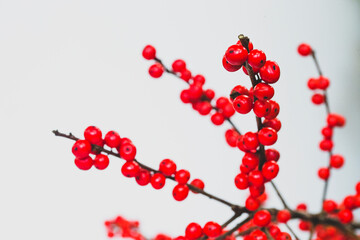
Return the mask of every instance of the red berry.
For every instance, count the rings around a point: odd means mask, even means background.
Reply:
[[[175,180],[180,184],[186,184],[190,178],[190,174],[189,171],[182,169],[180,170],[178,170],[175,175]]]
[[[291,217],[291,213],[288,210],[284,209],[285,210],[280,210],[277,214],[277,221],[281,223],[287,223],[288,219],[289,221]]]
[[[222,228],[221,227],[218,223],[212,222],[207,222],[204,227],[203,230],[204,234],[211,238],[215,238],[219,236],[222,232]]]
[[[201,102],[201,104],[199,106],[198,112],[202,115],[207,115],[211,112],[212,108],[212,106],[209,102],[205,101],[203,102]]]
[[[143,50],[142,55],[145,59],[150,60],[154,59],[156,55],[156,50],[153,46],[149,45],[147,45]]]
[[[258,83],[254,88],[254,96],[261,100],[269,100],[273,97],[275,92],[274,93],[274,88],[269,85],[270,84],[262,83]]]
[[[332,113],[328,115],[327,120],[327,124],[328,122],[329,127],[336,127],[334,126],[343,127],[345,125],[345,121],[346,122],[344,117],[338,114],[336,114]]]
[[[205,81],[205,77],[203,75],[197,74],[199,75],[195,75],[193,78],[193,84],[202,86],[203,84],[204,86]]]
[[[162,160],[159,167],[159,171],[163,173],[166,176],[170,176],[176,173],[176,165],[172,160],[168,159],[163,159],[165,160]]]
[[[326,90],[330,84],[330,82],[328,78],[321,76],[318,79],[318,88],[324,90]]]
[[[344,163],[344,159],[343,156],[336,154],[338,155],[332,155],[330,159],[330,163],[331,167],[337,168],[337,169],[342,167]]]
[[[196,179],[192,180],[190,184],[202,190],[203,190],[205,186],[203,181],[199,179]],[[192,192],[196,194],[199,192],[193,191]]]
[[[241,95],[237,97],[236,97],[233,102],[233,106],[236,112],[243,114],[246,114],[250,112],[253,106],[253,104],[252,100],[249,96],[245,95]]]
[[[86,157],[79,159],[81,158],[75,158],[75,164],[79,169],[84,170],[89,170],[93,165],[93,160],[90,156],[86,156]]]
[[[150,182],[151,176],[150,172],[149,171],[144,169],[140,169],[138,173],[135,178],[137,183],[141,186],[145,186],[146,185]]]
[[[189,82],[189,80],[190,80],[192,76],[190,71],[188,69],[184,69],[184,70],[180,72],[180,78],[187,82]]]
[[[227,103],[221,110],[222,111],[222,115],[226,118],[229,118],[234,115],[235,111],[233,105],[231,103]]]
[[[258,229],[254,230],[250,235],[252,238],[250,239],[257,240],[268,240],[268,239],[265,233]]]
[[[240,66],[236,66],[232,65],[226,60],[225,55],[222,60],[223,67],[228,71],[230,72],[234,72],[240,69],[241,68],[241,64]]]
[[[289,234],[285,232],[280,232],[276,237],[276,239],[274,240],[290,240],[292,239],[290,235],[291,234]]]
[[[281,121],[279,119],[275,118],[270,120],[265,119],[263,122],[263,126],[265,127],[269,127],[274,129],[274,130],[278,132],[281,128]]]
[[[330,140],[325,139],[323,140],[319,143],[319,145],[320,149],[324,151],[331,151],[333,147],[333,142]]]
[[[345,208],[350,209],[350,210],[355,208],[356,207],[355,200],[356,202],[355,196],[354,196],[348,195],[350,196],[346,196],[344,199],[343,203],[345,207]]]
[[[323,136],[327,139],[331,139],[333,134],[333,131],[331,127],[324,127],[321,132]]]
[[[315,93],[312,97],[311,99],[314,104],[318,105],[324,103],[325,99],[324,95],[317,93]]]
[[[264,182],[264,179],[262,174],[259,170],[255,170],[249,173],[249,177],[248,180],[251,185],[257,187],[263,186]]]
[[[276,238],[276,237],[281,231],[279,227],[275,225],[272,225],[268,227],[269,232],[272,237],[275,238]]]
[[[303,231],[307,231],[310,230],[311,226],[310,222],[305,221],[301,220],[300,219],[299,225],[299,229]]]
[[[158,63],[156,63],[150,66],[148,71],[151,77],[156,78],[157,78],[161,77],[164,71],[164,69],[162,65]]]
[[[326,213],[331,213],[335,211],[337,209],[337,205],[335,201],[331,200],[325,200],[323,203],[323,207],[324,211],[328,212]]]
[[[265,114],[265,119],[270,120],[276,118],[279,113],[280,109],[280,107],[278,103],[272,100],[267,101],[269,102],[271,106],[270,111],[266,116]]]
[[[217,112],[211,116],[211,121],[212,121],[214,125],[219,125],[223,124],[224,120],[225,120],[223,115],[221,113]]]
[[[343,223],[345,224],[350,223],[353,219],[353,212],[352,214],[351,210],[347,209],[345,209],[341,210],[338,214],[339,220]]]
[[[175,200],[179,201],[183,201],[188,196],[189,190],[188,186],[187,185],[179,184],[175,186],[172,193]]]
[[[254,224],[260,227],[264,227],[270,224],[271,220],[271,214],[266,210],[259,210],[259,211],[255,213],[253,220]]]
[[[274,161],[269,161],[265,162],[262,168],[262,174],[267,180],[271,180],[275,178],[278,174],[279,170],[279,168],[278,164]]]
[[[109,159],[107,155],[102,154],[98,154],[98,156],[97,154],[94,160],[94,165],[97,169],[102,170],[106,169],[108,167],[109,163]]]
[[[186,228],[185,233],[185,237],[190,240],[195,240],[201,237],[203,233],[200,225],[196,223],[190,223]]]
[[[119,151],[120,157],[127,161],[131,161],[135,159],[136,153],[137,151],[135,146],[130,142],[126,143],[120,145]]]
[[[226,97],[219,97],[216,102],[216,107],[221,109],[222,108],[230,102]]]
[[[204,91],[205,96],[209,99],[207,100],[212,100],[215,96],[215,92],[211,89],[208,89]]]
[[[277,140],[277,132],[273,129],[268,127],[264,127],[259,131],[258,136],[260,144],[267,146],[273,145]]]
[[[230,94],[230,100],[233,101],[234,101],[234,99],[241,95],[247,95],[249,94],[249,90],[245,87],[240,85],[236,85],[238,86],[235,86],[232,90]]]
[[[92,144],[96,144],[100,142],[102,142],[102,133],[100,129],[94,126],[89,126],[84,132],[84,136],[86,140],[90,142]]]
[[[297,205],[296,209],[299,210],[306,211],[307,209],[307,205],[305,203],[301,203]]]
[[[320,168],[318,171],[318,175],[321,179],[326,180],[329,178],[330,174],[330,170],[328,168],[322,167],[324,168]]]
[[[109,131],[105,136],[105,144],[109,146],[111,148],[115,148],[119,147],[121,140],[120,136],[117,132],[113,131]]]
[[[271,104],[267,101],[256,100],[254,104],[253,110],[256,116],[262,118],[260,117],[264,117],[270,113],[271,108]]]
[[[256,49],[254,49],[249,53],[248,60],[249,65],[256,68],[260,68],[265,64],[266,60],[266,56],[264,52],[260,50]]]
[[[225,55],[226,60],[232,65],[238,66],[243,64],[247,59],[248,57],[248,53],[246,49],[243,46],[239,45],[233,45],[229,47],[226,52]]]
[[[249,187],[250,195],[253,197],[259,197],[264,193],[265,189],[264,185],[258,186],[250,185]]]
[[[179,60],[175,60],[172,65],[172,68],[174,72],[181,72],[186,69],[186,65],[185,61],[181,60],[183,59],[177,59]]]
[[[312,52],[311,46],[305,43],[303,43],[299,45],[298,48],[298,53],[302,56],[307,56],[311,54]]]
[[[129,177],[129,178],[137,176],[138,172],[139,174],[140,169],[139,165],[136,162],[132,161],[130,162],[125,162],[121,169],[122,174],[127,177]]]
[[[266,161],[278,161],[280,157],[280,153],[275,149],[266,149],[265,152]]]
[[[277,63],[273,61],[266,61],[266,62],[262,68],[261,66],[260,73],[261,79],[265,82],[270,84],[274,83],[278,81],[280,76],[280,69]]]
[[[320,87],[317,86],[319,86],[319,82],[318,79],[314,78],[310,78],[307,83],[308,87],[310,90],[314,90]]]
[[[154,173],[156,174],[152,175],[151,180],[150,182],[154,189],[158,189],[156,190],[163,188],[165,184],[166,179],[164,175],[160,173]]]
[[[243,190],[247,188],[248,188],[249,185],[248,180],[248,176],[246,174],[242,173],[238,174],[235,178],[235,184],[238,189]]]
[[[238,132],[236,130],[232,129],[228,129],[225,133],[225,137],[228,144],[232,147],[236,147],[237,145],[237,141],[238,141],[240,136]]]
[[[78,158],[85,158],[90,155],[91,149],[91,144],[86,140],[77,140],[74,144],[72,148],[72,153]]]
[[[248,133],[244,134],[242,140],[246,148],[250,150],[256,150],[258,148],[259,144],[259,142],[257,134],[252,132],[246,132]]]
[[[245,207],[250,211],[254,211],[259,208],[260,204],[260,202],[257,198],[249,196],[246,201],[245,203]]]
[[[180,95],[180,98],[182,102],[186,104],[186,103],[190,103],[191,102],[190,98],[190,94],[189,89],[186,89],[182,91]]]
[[[244,157],[242,159],[242,165],[243,165],[250,171],[251,171],[258,167],[259,163],[259,158],[257,154],[253,153],[245,153]]]
[[[355,187],[355,189],[358,195],[359,193],[360,195],[360,182],[358,182]]]

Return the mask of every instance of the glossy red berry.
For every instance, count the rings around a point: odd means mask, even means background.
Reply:
[[[166,179],[164,175],[160,173],[154,173],[156,174],[152,175],[150,182],[153,188],[158,190],[159,189],[163,188],[165,184]]]
[[[317,93],[316,93],[312,96],[311,100],[314,104],[318,105],[324,103],[325,99],[324,95]]]
[[[233,105],[231,103],[227,103],[221,110],[222,115],[226,118],[229,118],[235,114],[235,111]]]
[[[175,186],[172,193],[175,200],[179,201],[183,201],[188,196],[189,190],[188,186],[187,185],[179,184]]]
[[[280,76],[280,69],[277,63],[273,61],[266,61],[266,62],[263,67],[261,67],[260,71],[260,75],[262,80],[267,83],[272,84],[278,81]]]
[[[165,159],[161,161],[159,168],[160,172],[161,172],[166,176],[170,176],[176,173],[176,164],[171,160],[169,159]]]
[[[193,78],[193,84],[202,86],[203,84],[204,86],[205,81],[205,77],[203,75],[197,74],[199,75],[195,75]]]
[[[76,157],[81,159],[82,158],[86,158],[91,152],[91,144],[86,140],[77,140],[74,144],[72,148],[72,152]]]
[[[254,96],[257,98],[261,100],[269,100],[273,97],[275,92],[274,93],[274,88],[269,85],[270,84],[262,83],[258,83],[254,88]]]
[[[314,78],[310,78],[307,83],[307,85],[310,90],[314,90],[319,88],[319,83],[318,79]]]
[[[137,176],[138,172],[139,174],[140,169],[139,165],[136,162],[132,161],[130,162],[125,162],[122,167],[121,170],[122,174],[125,176],[130,178],[133,177]]]
[[[249,90],[245,87],[240,85],[236,85],[238,86],[235,86],[232,90],[230,94],[230,100],[233,101],[234,101],[234,99],[241,95],[247,95],[249,94]]]
[[[276,237],[276,239],[274,240],[292,240],[292,239],[289,233],[284,232],[280,232]]]
[[[249,177],[248,179],[249,183],[253,186],[259,187],[263,185],[264,183],[264,179],[262,173],[258,170],[254,170],[249,173]]]
[[[247,59],[248,57],[248,53],[246,49],[242,46],[236,44],[229,47],[226,52],[225,55],[226,60],[232,65],[238,66],[243,64]]]
[[[181,90],[180,97],[181,101],[186,104],[186,103],[190,103],[191,101],[189,90],[190,89],[186,89],[182,91]]]
[[[330,83],[329,79],[323,76],[320,76],[318,79],[318,88],[324,90],[325,90],[329,87]]]
[[[343,156],[336,154],[337,155],[332,155],[330,159],[330,163],[331,167],[336,168],[337,168],[337,169],[342,167],[344,163],[344,159]]]
[[[249,185],[248,180],[248,176],[246,174],[242,173],[238,174],[235,178],[235,184],[238,189],[243,190],[247,188],[248,188]]]
[[[335,201],[331,200],[325,200],[323,203],[323,210],[327,212],[327,213],[331,213],[335,211],[337,208],[337,203]]]
[[[156,55],[156,50],[153,46],[149,45],[147,45],[143,50],[142,55],[145,59],[150,60],[154,59]]]
[[[275,225],[272,225],[268,227],[269,232],[272,237],[275,238],[276,238],[276,237],[281,231],[279,227]]]
[[[189,171],[182,169],[180,170],[178,170],[175,175],[175,180],[180,184],[185,184],[189,181],[190,177],[190,175]]]
[[[208,89],[204,91],[205,96],[209,99],[207,100],[212,100],[215,96],[215,92],[211,89]]]
[[[144,186],[150,183],[151,177],[151,175],[149,171],[144,169],[140,169],[140,171],[138,173],[135,178],[137,183],[141,186]]]
[[[131,161],[135,159],[136,153],[137,152],[136,147],[130,142],[128,142],[120,145],[119,151],[120,157],[127,161]]]
[[[318,171],[318,175],[321,179],[326,180],[329,178],[330,174],[330,170],[328,168],[322,167],[324,168],[320,168]]]
[[[323,136],[327,139],[331,139],[333,134],[333,131],[331,127],[324,127],[321,132]]]
[[[199,179],[196,179],[192,180],[190,184],[202,190],[204,189],[205,185],[203,181]],[[199,192],[193,191],[192,192],[196,194]]]
[[[240,69],[241,68],[241,64],[240,66],[236,66],[232,65],[226,60],[225,55],[222,60],[223,67],[228,71],[230,72],[234,72]]]
[[[259,210],[259,211],[255,213],[253,220],[254,224],[260,227],[264,227],[270,224],[271,220],[271,214],[266,210]]]
[[[190,240],[195,240],[201,237],[203,233],[202,229],[200,225],[196,223],[190,223],[186,228],[185,233],[185,237]]]
[[[109,159],[107,155],[102,154],[98,154],[98,156],[97,154],[94,160],[94,165],[97,169],[102,170],[106,169],[108,167],[109,163]]]
[[[222,125],[224,121],[225,120],[223,115],[221,113],[217,112],[215,113],[211,116],[211,120],[214,125]]]
[[[187,82],[189,82],[192,76],[191,72],[187,69],[184,69],[184,70],[180,72],[180,78]]]
[[[267,127],[265,127],[261,129],[258,134],[258,138],[260,143],[261,144],[265,146],[269,146],[274,144],[277,140],[277,133],[274,129]]]
[[[250,185],[249,187],[250,195],[253,197],[259,197],[264,193],[265,189],[264,185],[258,186]]]
[[[301,203],[297,205],[296,210],[306,211],[307,209],[307,205],[305,203]]]
[[[259,163],[259,159],[258,155],[254,153],[248,153],[250,152],[246,153],[245,154],[242,159],[242,165],[243,165],[250,171],[251,171],[258,167]]]
[[[333,141],[327,139],[323,139],[325,140],[322,140],[319,144],[320,149],[324,151],[331,151],[333,147]]]
[[[79,169],[84,170],[89,170],[93,165],[93,160],[90,156],[86,156],[86,157],[79,159],[81,158],[75,158],[75,164]]]
[[[225,133],[225,138],[230,147],[236,147],[237,145],[237,141],[239,140],[240,136],[238,132],[236,130],[232,129],[228,129]]]
[[[263,122],[263,126],[265,127],[269,127],[273,129],[278,132],[279,130],[280,132],[281,126],[281,121],[279,119],[275,118],[270,120],[265,119]]]
[[[242,140],[246,148],[250,150],[255,150],[257,149],[259,145],[259,142],[257,134],[258,133],[248,132],[244,134]]]
[[[287,223],[288,221],[288,219],[289,221],[291,217],[291,213],[288,210],[284,209],[285,210],[280,210],[277,214],[277,221],[281,223]]]
[[[202,101],[199,105],[199,107],[198,111],[201,115],[205,115],[204,116],[209,114],[210,113],[212,109],[212,105],[209,102],[205,101],[203,103]]]
[[[274,161],[266,161],[263,166],[261,171],[263,176],[268,180],[272,180],[273,179],[277,176],[279,171],[279,167],[277,163]]]
[[[172,68],[174,72],[181,72],[186,69],[186,64],[184,60],[180,59],[176,60],[175,60],[172,65]]]
[[[278,161],[280,157],[280,153],[275,149],[266,149],[265,152],[266,161]]]
[[[119,147],[121,140],[120,136],[117,132],[113,131],[109,131],[105,136],[104,141],[105,139],[105,144],[111,148],[115,148]]]
[[[250,52],[248,56],[248,61],[249,65],[256,68],[260,68],[265,64],[266,60],[266,56],[264,52],[260,50],[256,49],[255,49],[251,51]]]
[[[251,235],[251,239],[256,240],[268,240],[268,239],[265,233],[258,229],[254,230],[252,233],[251,231],[250,237]]]
[[[215,238],[219,236],[222,232],[222,228],[221,227],[218,223],[214,222],[207,222],[204,227],[203,230],[204,234],[211,238]]]
[[[344,209],[342,210],[338,213],[338,217],[341,222],[345,224],[352,222],[353,218],[353,214],[351,210],[348,209]]]
[[[312,53],[312,49],[311,46],[305,43],[303,43],[299,45],[297,51],[298,49],[298,53],[302,56],[307,56],[311,54]]]
[[[248,209],[250,211],[254,211],[258,209],[260,205],[260,201],[256,198],[251,196],[249,196],[246,201],[245,204],[246,209]]]
[[[89,126],[89,127],[85,129],[84,134],[85,140],[89,141],[92,144],[96,144],[100,142],[102,142],[102,133],[100,129],[94,126]]]
[[[253,102],[251,98],[249,96],[245,95],[241,95],[237,97],[236,97],[233,102],[233,106],[236,112],[243,114],[246,114],[250,112],[253,106]]]
[[[253,110],[256,116],[260,118],[264,117],[270,113],[271,108],[271,104],[266,100],[262,101],[263,100],[256,100],[254,104]]]
[[[150,66],[148,71],[151,77],[156,78],[157,78],[161,77],[164,71],[164,69],[162,65],[158,63],[156,63]]]
[[[311,226],[310,222],[305,221],[301,220],[300,219],[299,225],[299,229],[303,231],[307,231],[310,230]]]
[[[356,199],[355,196],[349,195],[350,196],[346,196],[343,201],[343,203],[345,207],[345,208],[350,209],[350,210],[355,208],[356,206],[355,201],[356,203]]]
[[[265,114],[265,119],[270,120],[276,118],[279,113],[280,109],[280,107],[278,103],[272,100],[267,101],[269,102],[271,106],[270,108],[270,112],[266,115]]]

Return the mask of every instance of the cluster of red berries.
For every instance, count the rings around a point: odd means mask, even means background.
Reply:
[[[223,229],[222,228],[218,223],[211,221],[205,224],[203,228],[197,223],[193,222],[189,224],[186,228],[185,233],[185,237],[181,236],[180,236],[174,239],[179,240],[195,240],[200,238],[204,236],[204,235],[208,237],[209,238],[215,238],[219,236],[223,233]]]
[[[112,238],[113,237],[118,236],[124,238],[130,238],[136,240],[145,240],[146,238],[138,231],[139,223],[138,221],[129,221],[126,219],[120,216],[119,216],[112,220],[106,221],[105,220],[105,224],[107,231],[107,235]]]

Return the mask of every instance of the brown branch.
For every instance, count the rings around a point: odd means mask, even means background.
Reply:
[[[215,240],[220,240],[224,239],[228,236],[230,235],[236,231],[243,225],[246,223],[251,220],[252,216],[253,215],[249,215],[249,216],[234,227],[225,233],[216,238]]]
[[[272,186],[276,192],[281,201],[286,209],[289,209],[289,207],[280,193],[278,189],[273,181],[270,181],[270,182]]]

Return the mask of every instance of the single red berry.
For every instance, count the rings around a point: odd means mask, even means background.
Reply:
[[[268,240],[268,239],[265,233],[258,229],[254,230],[253,233],[252,231],[250,235],[252,238],[250,239],[257,240]]]
[[[189,190],[188,186],[186,185],[181,184],[177,184],[174,188],[172,193],[175,200],[178,201],[183,201],[188,196]]]
[[[207,100],[212,100],[215,96],[215,92],[211,89],[208,89],[204,91],[205,96],[209,99]]]
[[[84,170],[89,170],[93,165],[93,159],[89,156],[87,156],[83,158],[75,158],[75,164],[79,169]]]
[[[204,116],[209,114],[210,113],[212,109],[212,105],[209,102],[205,101],[203,103],[202,101],[199,107],[198,111],[201,115],[205,115]]]
[[[305,203],[301,203],[297,205],[296,210],[306,211],[307,209],[307,205]]]
[[[345,125],[346,121],[346,119],[341,115],[337,114],[336,117],[337,115],[337,126],[339,127],[343,127]]]
[[[120,145],[122,145],[128,143],[132,143],[132,142],[129,138],[123,137],[125,138],[121,138]]]
[[[345,207],[346,208],[351,210],[355,208],[356,207],[355,200],[356,202],[355,196],[349,195],[350,196],[346,196],[343,201],[343,203]]]
[[[190,80],[192,76],[191,72],[187,69],[184,69],[184,70],[180,72],[180,78],[187,82],[189,82],[189,80]]]
[[[142,55],[145,59],[150,60],[154,59],[156,55],[156,50],[153,46],[149,45],[147,45],[143,50]]]
[[[285,210],[280,210],[277,214],[277,221],[281,223],[287,223],[288,221],[288,219],[289,221],[291,217],[291,213],[288,210],[284,209]]]
[[[277,140],[277,132],[273,129],[268,127],[264,127],[259,131],[258,136],[260,144],[267,146],[273,145]]]
[[[329,87],[330,83],[329,79],[325,77],[321,76],[318,79],[318,88],[324,90],[325,90]]]
[[[226,52],[225,55],[226,60],[232,65],[238,66],[243,64],[247,59],[248,57],[248,53],[246,49],[242,46],[236,44],[229,47]]]
[[[269,100],[273,97],[275,92],[274,93],[274,88],[269,85],[270,84],[262,83],[258,83],[254,88],[254,96],[261,100]]]
[[[88,141],[92,144],[96,144],[100,142],[102,142],[102,133],[100,129],[94,126],[89,126],[89,127],[85,129],[84,134],[85,139]]]
[[[86,158],[91,152],[91,144],[86,140],[77,140],[74,144],[72,148],[72,153],[78,158]]]
[[[105,139],[105,144],[109,146],[111,148],[115,148],[119,147],[121,140],[120,136],[117,132],[113,131],[109,131],[105,136],[104,141]]]
[[[266,149],[265,152],[266,161],[278,161],[280,157],[280,153],[275,149]]]
[[[228,71],[230,72],[234,72],[240,69],[241,68],[241,64],[240,66],[236,66],[232,65],[226,60],[225,55],[222,60],[223,67]]]
[[[258,170],[254,170],[249,173],[249,177],[248,179],[249,183],[253,186],[259,187],[263,185],[264,183],[264,179],[262,173]]]
[[[225,97],[219,97],[216,101],[216,107],[221,109],[222,108],[229,103],[231,102]]]
[[[271,108],[271,104],[267,100],[261,101],[263,100],[256,100],[254,104],[253,110],[256,116],[260,118],[264,117],[270,113]]]
[[[276,237],[281,231],[279,227],[275,225],[270,225],[268,228],[270,234],[273,238],[277,238]]]
[[[242,159],[242,163],[245,167],[251,171],[258,167],[259,163],[259,158],[257,154],[253,153],[245,153],[245,154]]]
[[[228,129],[225,133],[225,138],[230,147],[236,147],[237,145],[237,141],[238,141],[240,136],[238,132],[236,130],[232,129]]]
[[[276,239],[274,240],[292,240],[292,239],[289,233],[284,232],[280,232],[276,237]]]
[[[152,175],[150,182],[153,188],[158,190],[159,189],[163,188],[165,184],[166,179],[164,175],[160,173],[154,173],[156,174]]]
[[[238,189],[243,190],[247,188],[248,188],[249,185],[248,181],[248,177],[246,174],[242,173],[241,173],[236,176],[234,182],[235,180],[235,184]]]
[[[109,159],[107,155],[102,154],[98,154],[98,156],[97,154],[94,160],[94,165],[97,169],[102,170],[106,169],[108,167],[109,163]]]
[[[328,168],[324,167],[322,169],[321,167],[318,171],[318,175],[321,179],[326,180],[329,178],[330,174],[330,170]]]
[[[355,187],[355,189],[358,195],[359,193],[360,195],[360,182],[358,182]]]
[[[250,196],[246,199],[245,205],[246,209],[248,209],[250,211],[254,211],[258,209],[260,205],[260,201],[257,198]]]
[[[324,103],[325,99],[324,95],[317,93],[316,93],[312,96],[311,100],[314,104],[319,105],[323,103]]]
[[[300,220],[299,225],[299,229],[303,231],[306,231],[310,230],[311,226],[311,223],[306,221]]]
[[[281,121],[279,119],[275,118],[270,120],[265,119],[263,122],[263,126],[265,127],[269,127],[274,129],[274,130],[278,132],[281,128]]]
[[[264,193],[265,189],[264,185],[258,186],[250,185],[249,187],[250,195],[253,197],[259,197]]]
[[[257,134],[258,133],[248,132],[244,134],[242,140],[246,148],[250,150],[255,150],[257,149],[259,145],[259,142]]]
[[[328,115],[327,120],[327,124],[328,122],[329,127],[336,127],[334,126],[343,127],[345,125],[346,121],[344,117],[338,114],[332,113]]]
[[[325,140],[322,140],[319,144],[320,149],[324,151],[331,151],[333,147],[333,141],[327,139],[323,139]]]
[[[133,161],[129,161],[131,162],[125,162],[122,167],[121,170],[122,174],[127,177],[129,178],[137,176],[138,172],[139,174],[140,169],[139,165],[135,162]]]
[[[279,113],[280,109],[280,107],[278,103],[272,100],[267,101],[269,102],[271,106],[270,111],[266,116],[265,114],[265,119],[270,120],[276,118]]]
[[[332,155],[330,159],[330,163],[331,167],[337,168],[337,169],[342,167],[344,163],[344,159],[343,156],[336,154],[337,155]]]
[[[186,104],[186,103],[190,103],[191,101],[191,99],[189,89],[186,89],[182,91],[180,95],[180,98],[182,102]]]
[[[331,127],[324,127],[321,132],[323,136],[327,139],[331,139],[333,134],[333,131]]]
[[[119,151],[120,157],[127,161],[133,161],[135,159],[136,153],[137,152],[136,148],[132,143],[128,142],[128,143],[121,144]]]
[[[190,184],[202,190],[203,190],[205,186],[203,181],[199,179],[196,179],[192,180]],[[193,191],[192,192],[196,194],[199,192]]]
[[[264,52],[260,50],[256,49],[255,49],[251,51],[248,56],[248,62],[251,66],[256,68],[260,68],[265,64],[266,60],[266,56]]]
[[[262,80],[267,83],[272,84],[278,81],[280,76],[280,69],[277,63],[273,61],[270,61],[268,60],[260,70],[260,75]]]
[[[344,209],[342,210],[338,213],[338,217],[341,222],[345,224],[350,223],[353,219],[353,214],[351,210],[348,209]]]
[[[182,169],[180,170],[178,170],[175,175],[175,180],[180,184],[186,184],[190,178],[190,174],[189,171]]]
[[[256,212],[253,219],[254,224],[260,227],[264,227],[270,224],[271,220],[271,214],[266,210],[260,210]]]
[[[135,178],[137,183],[141,186],[145,186],[146,185],[150,182],[151,178],[151,175],[149,171],[144,169],[140,169],[140,170],[136,176]]]
[[[331,200],[325,200],[323,203],[323,210],[327,212],[327,213],[331,213],[335,211],[337,208],[337,203],[335,201]]]
[[[211,120],[214,125],[222,125],[224,121],[225,120],[223,115],[221,113],[217,112],[215,113],[211,116]]]
[[[222,232],[222,228],[221,227],[218,223],[214,222],[207,222],[204,227],[203,230],[204,234],[211,238],[215,238],[219,236]]]
[[[174,72],[181,72],[186,69],[186,64],[184,60],[180,59],[176,60],[175,60],[172,65],[172,68]]]
[[[193,85],[190,85],[189,89],[188,89],[190,97],[191,100],[195,100],[199,99],[202,95],[203,91],[201,87],[201,86],[196,85],[192,84]]]
[[[203,75],[197,74],[199,75],[195,75],[193,78],[193,84],[202,86],[203,84],[204,86],[205,81],[205,77]]]
[[[162,65],[158,63],[156,63],[150,66],[148,71],[151,77],[156,78],[157,78],[161,77],[164,71],[164,69]]]
[[[236,112],[243,114],[246,114],[250,112],[253,106],[253,104],[252,100],[249,96],[245,95],[241,95],[237,97],[236,97],[233,102],[233,106]]]
[[[235,111],[233,105],[230,103],[228,103],[221,109],[222,113],[221,111],[222,115],[226,118],[229,118],[235,114]]]
[[[265,162],[262,168],[262,174],[267,180],[271,180],[275,178],[278,174],[279,170],[279,168],[278,164],[274,161],[269,161]]]
[[[308,87],[310,90],[314,90],[319,88],[319,83],[318,79],[314,78],[310,78],[307,83]]]
[[[163,173],[166,176],[170,176],[176,173],[176,165],[172,160],[168,159],[163,159],[165,160],[162,160],[159,167],[159,171]]]
[[[311,54],[312,53],[312,49],[311,46],[305,43],[303,43],[299,45],[297,51],[298,49],[298,53],[302,56],[307,56]]]
[[[240,85],[236,85],[238,86],[235,86],[232,90],[230,94],[230,100],[233,101],[234,101],[234,99],[241,95],[247,95],[249,94],[249,90],[245,87]]]
[[[190,240],[195,240],[201,237],[203,233],[202,229],[200,225],[196,223],[190,223],[186,228],[185,233],[185,237]]]

